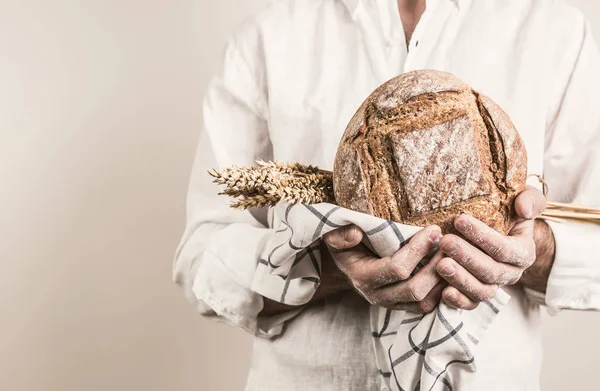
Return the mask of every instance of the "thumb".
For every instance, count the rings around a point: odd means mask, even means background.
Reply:
[[[323,237],[324,242],[332,252],[346,250],[355,247],[362,241],[364,235],[362,230],[357,226],[352,224],[337,229],[326,234]]]
[[[514,202],[515,210],[518,216],[523,219],[531,220],[539,217],[546,207],[546,199],[542,192],[532,187],[529,187],[518,195]]]

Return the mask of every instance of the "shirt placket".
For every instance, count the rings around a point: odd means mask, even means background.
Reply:
[[[433,0],[428,0],[428,7],[422,16],[414,31],[407,48],[406,39],[397,4],[397,0],[375,0],[375,5],[378,9],[381,26],[375,26],[365,17],[362,21],[365,32],[369,34],[371,62],[375,61],[374,68],[378,69],[377,75],[381,82],[386,81],[397,75],[416,69],[426,64],[426,52],[419,49],[420,43],[423,39],[427,39],[426,33],[430,30],[425,26],[436,23],[434,19],[438,3]],[[383,380],[380,391],[390,391],[389,383]],[[378,367],[389,369],[385,360],[378,360]]]
[[[404,72],[404,68],[408,55],[408,51],[405,42],[406,40],[399,14],[396,0],[380,0],[376,2],[381,22],[381,28],[384,45],[386,67],[389,75],[388,79]]]
[[[402,73],[421,68],[426,64],[425,58],[427,54],[420,47],[420,43],[427,38],[432,29],[435,29],[436,23],[436,18],[439,19],[441,10],[439,0],[427,0],[427,7],[413,33],[408,48],[406,45],[406,39],[399,12],[396,0],[381,0],[377,2],[382,22],[382,28],[386,50],[386,61],[388,70],[390,75],[395,76]]]

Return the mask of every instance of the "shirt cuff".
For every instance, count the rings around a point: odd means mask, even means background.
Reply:
[[[210,243],[204,251],[196,273],[192,289],[196,298],[204,308],[208,307],[210,311],[204,311],[205,316],[218,318],[216,320],[238,327],[258,337],[271,338],[281,334],[283,330],[284,323],[298,314],[301,309],[290,311],[276,316],[264,317],[258,317],[264,305],[263,297],[250,289],[256,270],[259,250],[269,233],[269,229],[234,224],[212,234]],[[232,238],[237,238],[233,244]]]
[[[583,310],[600,310],[600,258],[597,247],[600,242],[600,226],[588,223],[569,222],[546,220],[553,232],[556,245],[555,258],[548,282],[545,302],[551,312],[557,312],[562,309]]]
[[[300,306],[308,303],[313,297],[320,284],[320,279],[312,279],[294,278],[293,273],[286,279],[278,275],[271,273],[269,267],[263,264],[259,264],[256,271],[252,284],[252,290],[262,296],[283,304],[294,306]]]

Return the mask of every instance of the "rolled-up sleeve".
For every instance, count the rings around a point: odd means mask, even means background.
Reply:
[[[260,63],[258,58],[246,62],[237,46],[236,41],[232,39],[226,46],[222,69],[212,80],[207,89],[203,111],[204,125],[199,139],[187,196],[187,221],[185,230],[175,256],[174,269],[174,279],[183,289],[188,299],[195,304],[201,314],[240,327],[257,336],[270,337],[280,333],[284,322],[291,314],[269,319],[259,319],[258,315],[263,307],[263,298],[250,289],[264,240],[271,230],[264,225],[248,211],[231,210],[228,198],[217,195],[219,189],[211,180],[206,170],[234,165],[252,165],[256,159],[269,159],[273,154],[267,125],[265,95],[260,76]]]
[[[588,24],[583,20],[571,61],[567,52],[565,57],[570,69],[566,74],[561,100],[549,121],[544,166],[544,176],[550,188],[549,200],[570,203],[600,208],[600,55]],[[555,237],[556,249],[555,260],[548,283],[545,302],[552,309],[600,310],[600,252],[597,248],[600,244],[600,226],[588,223],[549,221]]]

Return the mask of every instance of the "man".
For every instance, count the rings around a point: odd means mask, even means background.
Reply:
[[[501,236],[467,215],[456,220],[456,227],[477,246],[449,234],[439,240],[446,257],[426,272],[407,279],[413,266],[439,236],[438,227],[426,227],[390,260],[368,256],[357,246],[363,234],[353,225],[327,235],[322,283],[309,305],[286,307],[261,296],[261,280],[254,277],[259,255],[268,233],[264,211],[232,211],[205,173],[207,169],[238,164],[251,165],[256,158],[295,161],[331,169],[339,138],[353,113],[372,90],[395,75],[414,69],[435,69],[450,72],[496,101],[511,117],[527,146],[529,173],[545,175],[552,201],[572,202],[592,207],[600,205],[600,162],[595,152],[600,149],[600,96],[600,58],[589,27],[580,12],[557,0],[282,0],[274,3],[241,26],[227,43],[223,67],[206,92],[204,122],[188,195],[188,223],[175,261],[175,278],[202,314],[219,318],[257,335],[247,390],[385,390],[385,380],[378,372],[369,331],[369,303],[394,308],[429,312],[440,300],[467,311],[494,294],[499,285],[512,296],[477,348],[477,372],[467,376],[461,384],[476,390],[538,390],[541,359],[540,307],[600,310],[600,257],[595,249],[600,237],[600,227],[587,224],[533,221],[545,207],[543,196],[531,188],[520,195],[515,204],[521,220],[508,236]],[[375,282],[375,273],[384,273],[397,283],[384,291]]]

